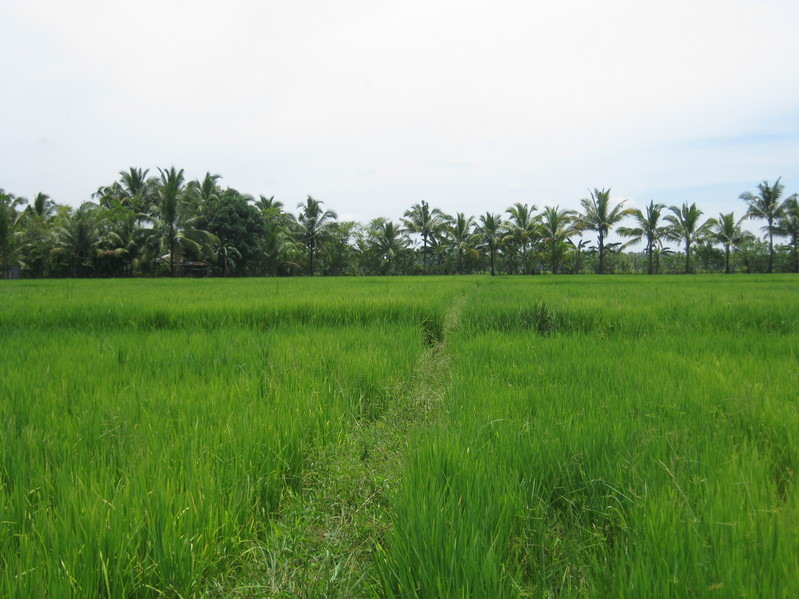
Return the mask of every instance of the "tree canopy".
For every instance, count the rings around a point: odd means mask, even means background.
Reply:
[[[310,194],[291,212],[273,196],[253,196],[224,185],[221,176],[208,171],[203,177],[188,181],[183,170],[175,167],[148,169],[133,167],[119,171],[117,180],[99,187],[90,200],[75,208],[59,203],[44,192],[35,193],[31,201],[0,190],[0,257],[3,277],[104,276],[142,276],[198,274],[229,276],[365,274],[550,274],[665,272],[799,271],[799,215],[796,194],[783,201],[782,181],[759,183],[756,193],[740,194],[748,207],[743,219],[736,220],[731,212],[701,221],[702,210],[694,203],[668,207],[653,200],[642,208],[626,208],[626,200],[612,197],[610,188],[594,188],[580,202],[579,212],[546,204],[540,211],[534,203],[516,202],[501,211],[488,210],[478,217],[461,212],[451,215],[425,201],[414,203],[396,220],[380,216],[366,224],[339,221],[337,213]],[[762,240],[744,230],[744,219],[764,221]],[[610,237],[614,234],[625,239],[624,245]]]

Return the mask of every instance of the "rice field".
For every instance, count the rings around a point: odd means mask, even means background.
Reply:
[[[795,473],[799,460],[799,282],[792,275],[733,277],[502,277],[307,279],[64,281],[4,282],[0,289],[0,594],[4,597],[656,597],[799,597],[799,508]],[[356,485],[348,518],[368,532],[351,542],[359,557],[336,556],[317,560],[334,538],[321,530],[304,551],[275,552],[289,537],[306,535],[300,516],[310,501],[353,474],[340,463],[351,459],[353,466],[389,470],[380,505]],[[276,584],[276,571],[302,582]],[[401,441],[380,445],[397,428]],[[340,585],[308,584],[337,576]]]

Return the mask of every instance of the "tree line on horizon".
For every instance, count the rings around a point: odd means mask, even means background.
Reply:
[[[221,176],[208,173],[201,179],[186,181],[183,170],[170,167],[150,176],[149,169],[133,168],[119,172],[119,179],[98,189],[90,200],[75,208],[57,203],[42,192],[29,201],[0,189],[0,255],[3,277],[104,277],[204,275],[233,276],[449,274],[491,273],[522,274],[749,272],[799,272],[799,204],[796,193],[784,199],[781,181],[759,183],[757,191],[740,194],[747,211],[738,219],[732,211],[706,219],[695,203],[669,207],[652,201],[642,210],[624,207],[625,201],[611,202],[610,189],[595,189],[580,201],[581,211],[516,203],[500,214],[488,211],[476,217],[459,213],[449,215],[423,201],[412,205],[398,221],[379,217],[365,224],[339,220],[335,212],[310,195],[296,206],[296,216],[272,196],[254,197],[220,185]],[[746,218],[764,221],[762,239],[741,227]],[[611,230],[627,241],[608,243]],[[642,243],[643,250],[629,250]]]

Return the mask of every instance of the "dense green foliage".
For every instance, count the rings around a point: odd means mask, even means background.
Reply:
[[[598,597],[709,596],[794,597],[799,591],[798,404],[799,311],[795,276],[515,277],[269,279],[13,281],[0,284],[0,533],[0,597],[296,596],[323,597]],[[313,494],[353,536],[308,527]],[[368,469],[370,462],[391,470],[384,480]]]
[[[120,172],[119,180],[97,190],[92,199],[75,208],[57,204],[45,194],[38,193],[31,202],[0,190],[0,255],[3,278],[171,276],[198,276],[463,274],[475,273],[532,274],[726,272],[798,272],[796,194],[782,200],[783,184],[762,182],[756,195],[746,191],[740,197],[748,210],[738,221],[732,212],[705,219],[696,204],[668,207],[651,201],[645,211],[624,208],[625,201],[613,202],[609,189],[595,189],[581,201],[582,212],[516,202],[501,214],[488,211],[477,218],[460,213],[451,216],[423,201],[406,210],[398,223],[382,216],[364,224],[339,220],[336,212],[311,196],[296,205],[296,215],[286,210],[283,202],[262,195],[257,198],[220,185],[221,176],[207,173],[204,178],[186,182],[183,171],[171,167],[149,177],[149,171],[135,168]],[[764,241],[740,228],[744,219],[764,220]],[[627,243],[607,241],[612,233],[628,239]],[[785,238],[786,243],[774,245],[774,238]],[[643,249],[630,249],[643,242]],[[632,218],[633,226],[623,224]]]

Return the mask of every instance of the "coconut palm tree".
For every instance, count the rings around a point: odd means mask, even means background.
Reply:
[[[640,209],[632,209],[630,213],[633,217],[637,226],[631,227],[618,227],[617,232],[622,236],[630,239],[629,244],[639,243],[640,241],[645,239],[646,243],[645,248],[648,258],[648,274],[654,274],[654,254],[657,246],[661,239],[665,236],[666,228],[660,225],[660,218],[665,205],[661,204],[655,204],[652,200],[643,213]]]
[[[146,233],[139,227],[136,214],[127,209],[118,206],[107,211],[101,229],[101,237],[99,245],[106,254],[110,254],[121,263],[121,271],[124,276],[131,276],[137,266],[142,247],[146,240]]]
[[[73,276],[82,276],[86,275],[101,240],[99,227],[101,216],[98,211],[99,207],[91,202],[85,202],[74,211],[68,207],[64,207],[63,211],[56,218],[57,225],[54,229],[55,241],[55,246],[50,253],[55,256],[64,256]]]
[[[56,205],[48,195],[40,192],[35,195],[32,203],[22,212],[18,216],[14,227],[17,247],[16,258],[20,266],[24,268],[28,276],[43,276],[54,239],[51,233],[54,216],[56,212]]]
[[[726,214],[720,213],[718,219],[711,219],[709,222],[711,239],[719,244],[723,245],[725,253],[725,274],[730,274],[730,255],[732,248],[738,245],[747,237],[748,233],[741,228],[741,222],[747,218],[745,216],[736,221],[733,211]]]
[[[788,237],[791,250],[792,261],[791,268],[794,273],[799,272],[799,201],[796,193],[784,201],[782,213],[774,230],[775,235]]]
[[[191,209],[194,214],[201,217],[205,215],[208,206],[218,200],[224,193],[218,183],[221,178],[220,175],[207,172],[205,176],[202,180],[197,179],[192,181],[187,184],[185,192],[187,201],[191,203]]]
[[[320,243],[324,238],[331,225],[337,218],[337,214],[330,210],[322,210],[323,202],[308,195],[304,203],[299,203],[297,207],[301,209],[300,213],[297,218],[298,230],[298,236],[307,249],[309,258],[309,274],[313,277],[315,256]]]
[[[581,204],[585,213],[578,213],[575,219],[576,226],[582,230],[596,231],[598,235],[598,253],[599,257],[598,274],[604,274],[605,239],[612,227],[632,211],[623,208],[625,201],[620,202],[613,207],[610,203],[610,189],[604,189],[600,190],[595,188],[590,194],[590,198],[582,198]]]
[[[236,261],[241,259],[241,254],[235,246],[228,244],[221,243],[215,250],[216,258],[217,262],[222,265],[222,277],[228,277],[231,269],[235,269],[237,263]]]
[[[423,245],[422,249],[423,265],[423,274],[427,274],[427,260],[428,248],[433,237],[437,235],[443,231],[445,223],[442,212],[436,208],[431,210],[426,200],[416,204],[406,211],[401,221],[404,226],[404,231],[410,233],[419,234],[422,238]]]
[[[669,209],[673,214],[668,215],[663,219],[670,224],[666,233],[666,238],[685,244],[685,252],[686,256],[685,269],[686,274],[690,272],[690,252],[691,244],[703,238],[707,233],[712,221],[706,221],[700,225],[699,221],[703,212],[697,208],[695,202],[689,206],[684,202],[681,208],[672,205]]]
[[[505,222],[505,226],[507,233],[503,239],[503,243],[513,243],[518,247],[521,254],[524,275],[530,273],[528,250],[538,237],[538,222],[534,214],[535,210],[537,209],[535,205],[531,206],[518,202],[505,211],[510,216]]]
[[[157,200],[152,209],[151,221],[153,226],[144,230],[150,257],[155,253],[160,256],[166,253],[169,257],[169,271],[171,276],[177,276],[181,261],[187,250],[199,254],[212,254],[212,245],[218,241],[215,236],[204,230],[195,227],[197,216],[191,213],[184,192],[184,178],[183,169],[177,170],[173,167],[166,170],[159,169],[160,179],[157,191]]]
[[[766,225],[760,229],[767,233],[769,245],[769,256],[767,272],[771,273],[773,269],[773,236],[775,232],[776,222],[782,215],[784,205],[780,201],[784,188],[779,177],[772,187],[766,180],[758,185],[758,193],[745,192],[740,195],[740,199],[744,200],[748,206],[746,217],[766,220]]]
[[[35,195],[32,204],[27,208],[29,210],[45,223],[51,219],[55,213],[55,204],[52,200],[49,195],[40,192]]]
[[[149,169],[144,169],[131,167],[126,171],[119,171],[120,183],[127,197],[132,198],[137,197],[142,198],[146,198],[152,190],[153,180],[148,178]]]
[[[281,251],[285,246],[286,240],[291,238],[290,228],[293,218],[290,214],[285,213],[283,203],[275,200],[274,196],[268,197],[260,195],[258,200],[254,201],[254,205],[259,212],[263,223],[264,233],[260,241],[258,251],[261,274],[276,274],[281,260]]]
[[[550,262],[553,275],[557,274],[558,263],[560,256],[568,238],[577,232],[576,226],[574,220],[575,211],[569,210],[561,210],[558,205],[554,207],[546,206],[541,216],[540,235],[544,244],[550,250]]]
[[[379,218],[373,221],[369,236],[369,243],[379,257],[386,260],[388,274],[393,274],[394,260],[408,245],[408,241],[400,227],[391,220]]]
[[[120,199],[123,205],[131,209],[137,216],[137,221],[145,220],[147,215],[157,200],[158,178],[148,178],[149,169],[131,167],[126,171],[119,171],[120,181],[107,188],[101,188],[100,192],[106,191],[103,196],[106,200],[113,199]],[[106,205],[102,200],[101,205]]]
[[[495,276],[495,257],[502,238],[502,220],[500,215],[488,212],[480,216],[480,224],[477,231],[480,239],[484,246],[488,250],[490,258],[490,268],[491,276]]]
[[[479,236],[475,231],[475,221],[473,216],[466,217],[464,213],[456,213],[455,218],[451,220],[448,224],[446,232],[448,242],[450,247],[454,248],[457,256],[457,269],[459,274],[464,274],[464,256],[470,252],[475,252],[475,246],[479,240]]]
[[[25,210],[19,213],[13,225],[16,250],[15,259],[24,270],[28,276],[40,277],[44,276],[54,241],[52,229],[56,212],[56,205],[47,194],[37,192],[32,204],[28,205]]]

